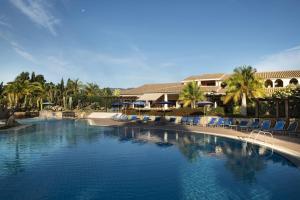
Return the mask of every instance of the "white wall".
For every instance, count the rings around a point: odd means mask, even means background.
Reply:
[[[277,78],[283,81],[283,87],[284,87],[288,86],[290,81],[292,78]],[[265,81],[270,80],[273,82],[273,87],[275,87],[276,83],[274,82],[278,79],[265,79],[264,82],[265,84]],[[295,78],[299,81],[297,82],[300,83],[300,78]]]
[[[94,112],[92,113],[86,117],[92,119],[103,118],[110,118],[114,115],[118,113],[114,113],[100,112]]]

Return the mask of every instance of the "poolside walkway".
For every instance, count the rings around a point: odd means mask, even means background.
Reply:
[[[294,162],[296,162],[300,165],[300,138],[279,135],[275,135],[274,138],[268,136],[258,135],[256,138],[256,135],[249,136],[249,133],[242,132],[231,129],[227,129],[218,127],[216,128],[196,126],[182,125],[177,124],[175,125],[171,125],[167,124],[163,125],[157,125],[152,123],[146,124],[141,124],[129,122],[123,122],[115,121],[111,119],[88,119],[90,125],[101,126],[117,126],[136,127],[154,129],[159,129],[172,130],[192,132],[201,133],[219,136],[235,139],[241,140],[247,142],[255,143],[256,144],[265,146],[273,149],[280,153],[293,156]]]

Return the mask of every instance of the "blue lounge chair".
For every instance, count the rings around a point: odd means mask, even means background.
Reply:
[[[287,129],[281,131],[277,131],[277,132],[281,132],[291,135],[295,135],[297,134],[298,122],[296,121],[292,121],[294,122],[290,122],[288,127],[287,128]]]
[[[251,124],[252,125],[247,125],[245,126],[239,125],[239,127],[242,131],[244,129],[247,130],[252,130],[260,128],[259,127],[259,119],[255,119]]]
[[[201,117],[197,116],[195,117],[194,117],[192,125],[196,125],[195,126],[199,124],[200,122],[200,118]]]
[[[214,126],[216,122],[217,118],[214,117],[210,119],[210,120],[207,124],[207,126]]]
[[[255,129],[259,128],[259,119],[255,119],[249,128],[252,130]]]
[[[187,121],[186,124],[188,125],[192,125],[193,123],[193,119],[195,118],[191,117],[187,117]]]
[[[248,122],[247,120],[241,120],[238,124],[233,124],[228,126],[231,128],[235,128],[236,130],[240,128],[241,127],[247,126]]]
[[[189,119],[188,122],[189,125],[198,125],[200,121],[200,117],[198,116],[196,116],[192,118],[192,120]]]
[[[228,127],[233,124],[233,118],[228,118],[224,120],[224,127]]]
[[[296,121],[292,122],[291,122],[286,130],[286,134],[287,132],[290,136],[292,134],[297,135],[298,122]]]
[[[186,124],[188,119],[186,116],[183,116],[181,119],[181,124]]]
[[[268,130],[273,133],[273,132],[284,131],[285,121],[283,120],[278,120],[280,121],[276,121],[276,123],[274,127],[270,129]]]
[[[271,125],[271,121],[269,120],[264,120],[261,125],[260,130],[264,131],[268,131],[269,130]]]
[[[149,116],[144,116],[143,119],[138,121],[140,123],[148,123],[150,120]]]
[[[220,117],[215,125],[216,127],[220,127],[224,125],[224,118],[221,117],[221,119]]]
[[[136,115],[132,115],[130,119],[130,121],[136,121],[138,119]]]

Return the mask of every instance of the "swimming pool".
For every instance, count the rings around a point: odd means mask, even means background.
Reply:
[[[230,139],[208,135],[159,130],[151,130],[135,128],[125,128],[99,127],[89,126],[85,121],[64,120],[26,121],[26,123],[34,123],[34,126],[17,132],[12,131],[0,133],[0,199],[173,199],[300,199],[300,169],[282,156],[262,147],[244,143]]]

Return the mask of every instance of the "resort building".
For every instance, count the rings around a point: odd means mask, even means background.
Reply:
[[[164,83],[146,84],[136,88],[121,91],[121,96],[123,101],[127,101],[131,102],[136,101],[141,101],[145,102],[144,109],[154,109],[159,107],[164,106],[165,108],[174,107],[178,108],[182,106],[179,100],[179,95],[185,84],[195,80],[205,94],[208,100],[215,102],[215,106],[223,104],[220,97],[226,94],[226,85],[224,82],[231,74],[219,73],[214,74],[206,74],[191,76],[186,78],[180,82],[172,83]],[[273,92],[290,84],[296,84],[300,83],[300,70],[294,70],[292,71],[284,71],[262,72],[257,72],[256,75],[257,76],[264,80],[264,85],[267,91],[270,95]],[[173,104],[160,104],[160,102],[170,102]]]

